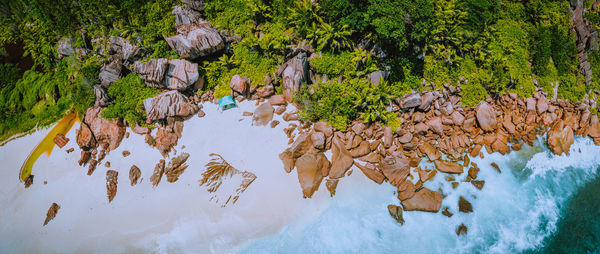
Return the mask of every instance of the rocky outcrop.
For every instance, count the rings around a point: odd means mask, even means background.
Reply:
[[[250,85],[250,81],[246,78],[239,75],[235,75],[231,78],[230,82],[230,86],[231,90],[235,93],[233,94],[238,95],[246,96],[248,91],[249,91]]]
[[[274,108],[272,107],[270,103],[264,103],[257,107],[253,114],[253,118],[252,125],[259,126],[264,126],[268,124],[272,119],[273,118]]]
[[[164,126],[162,125],[158,128],[155,141],[156,145],[155,146],[164,157],[167,157],[172,148],[177,145],[178,139],[181,138],[181,134],[183,129],[183,121],[174,119],[173,118],[169,118],[167,125]]]
[[[104,119],[101,115],[102,111],[102,107],[90,107],[85,114],[83,122],[77,133],[77,142],[82,149],[89,149],[96,146],[96,143],[104,148],[108,150],[114,150],[120,145],[125,133],[125,126],[121,120],[110,120]]]
[[[580,73],[584,75],[586,85],[589,85],[593,79],[592,74],[591,65],[588,60],[588,56],[586,50],[598,50],[598,31],[592,23],[588,21],[585,15],[586,12],[598,9],[597,4],[592,4],[592,10],[587,10],[584,5],[585,1],[583,0],[573,0],[570,1],[572,13],[571,19],[572,23],[571,30],[575,32],[576,48],[578,52],[579,68]]]
[[[284,169],[288,174],[292,171],[295,166],[295,161],[303,155],[313,147],[311,135],[307,133],[303,133],[296,139],[292,145],[279,155],[279,157],[282,161],[284,165]]]
[[[60,58],[73,55],[75,54],[75,50],[72,44],[73,44],[73,42],[72,38],[68,37],[64,37],[66,38],[63,38],[58,42],[57,49],[58,54],[59,58]]]
[[[106,173],[106,179],[107,195],[109,203],[113,200],[116,195],[117,191],[118,177],[118,172],[114,170],[108,170]]]
[[[146,111],[146,116],[149,121],[153,121],[167,118],[168,117],[184,117],[192,115],[199,109],[195,104],[190,102],[186,96],[177,91],[170,91],[162,93],[155,97],[146,99],[143,101],[144,107]]]
[[[108,42],[108,54],[115,55],[115,54],[122,60],[129,63],[132,62],[135,57],[139,54],[140,50],[138,46],[132,44],[125,39],[121,37],[111,36]]]
[[[61,207],[56,203],[52,203],[52,204],[48,210],[47,213],[46,218],[43,225],[45,226],[46,225],[52,220],[56,217],[57,213]]]
[[[351,168],[354,162],[353,158],[345,147],[338,138],[339,137],[334,137],[332,143],[332,163],[329,175],[330,178],[335,179],[343,177],[347,171],[347,170]]]
[[[295,164],[297,169],[298,177],[304,196],[308,198],[311,198],[314,192],[318,189],[321,182],[323,178],[323,172],[329,172],[330,163],[323,153],[319,153],[313,154],[308,153],[303,155],[297,159]]]
[[[402,205],[405,211],[419,211],[432,212],[436,213],[440,210],[443,197],[440,193],[436,192],[424,187],[418,191],[410,198],[402,201]]]
[[[113,83],[120,79],[122,68],[122,64],[120,59],[115,57],[111,57],[111,60],[100,69],[99,77],[101,84],[102,88],[103,87],[107,88]]]
[[[94,85],[95,103],[94,105],[96,106],[105,107],[109,105],[110,101],[110,99],[108,93],[104,87],[100,85]]]
[[[217,30],[204,20],[200,18],[199,13],[188,6],[176,6],[171,13],[175,16],[175,24],[178,34],[165,39],[171,48],[175,50],[179,55],[181,57],[187,59],[194,59],[212,54],[225,48],[225,42]]]
[[[301,51],[300,53],[288,61],[283,65],[279,67],[277,74],[282,77],[282,84],[281,82],[284,97],[287,102],[292,102],[293,97],[295,93],[302,87],[302,85],[310,81],[309,64],[307,57],[307,53]]]
[[[554,154],[559,155],[563,153],[568,155],[570,147],[574,142],[573,130],[560,119],[554,123],[548,132],[547,137],[547,143],[548,147]]]
[[[183,91],[194,85],[199,79],[198,65],[182,59],[174,59],[170,60],[164,59],[153,59],[147,62],[136,61],[132,67],[132,71],[139,74],[148,86],[158,88]]]

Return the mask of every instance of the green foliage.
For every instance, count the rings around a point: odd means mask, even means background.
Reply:
[[[214,93],[214,97],[217,99],[220,99],[228,95],[230,95],[232,90],[228,84],[224,84],[217,86]]]
[[[334,52],[341,50],[350,48],[352,43],[348,37],[353,33],[349,30],[348,25],[343,25],[339,27],[334,26],[324,22],[321,22],[318,26],[317,23],[313,23],[308,32],[306,37],[310,43],[314,45],[318,51],[325,50],[330,50]]]
[[[145,124],[146,113],[143,106],[143,100],[158,95],[159,91],[155,88],[148,87],[138,75],[134,73],[130,73],[125,77],[112,84],[108,89],[108,94],[115,102],[111,104],[102,112],[102,116],[108,119],[121,118],[125,119],[130,126],[137,124],[141,125]]]
[[[337,54],[324,52],[319,56],[315,57],[310,60],[311,65],[315,68],[318,73],[325,74],[330,78],[334,78],[346,74],[351,74],[355,69],[355,65],[351,58],[353,58],[351,52],[347,51],[343,51]]]
[[[326,21],[338,21],[341,26],[347,25],[351,31],[363,32],[367,28],[368,24],[365,19],[366,9],[367,5],[363,1],[357,0],[325,0],[323,1],[319,1],[319,5],[322,7],[323,11],[326,15]]]
[[[466,107],[472,107],[476,105],[480,102],[486,99],[487,93],[486,89],[482,86],[480,82],[475,81],[471,81],[466,84],[462,85],[462,89],[461,100],[462,105]]]
[[[259,52],[250,48],[246,44],[234,44],[232,56],[225,55],[220,57],[218,61],[208,61],[204,62],[204,71],[206,74],[206,80],[207,82],[206,89],[214,89],[217,85],[226,84],[228,87],[230,79],[236,74],[248,78],[252,84],[260,85],[264,80],[265,76],[275,72],[277,67],[278,62],[274,59],[263,55]]]
[[[363,79],[357,78],[353,79],[345,80],[341,83],[335,82],[321,83],[313,85],[312,92],[307,88],[302,89],[295,97],[294,101],[300,104],[304,109],[300,114],[302,119],[311,121],[322,120],[326,121],[338,130],[345,131],[349,123],[355,119],[360,118],[365,122],[369,123],[377,121],[381,121],[385,123],[391,120],[393,125],[398,125],[393,118],[393,113],[387,112],[386,107],[389,103],[391,96],[391,86],[380,86],[376,87]]]
[[[582,83],[580,79],[579,81],[576,76],[572,75],[563,75],[559,77],[558,98],[564,99],[573,102],[579,101],[583,98],[586,93],[586,89],[585,84]]]
[[[20,77],[19,69],[13,65],[11,64],[0,64],[0,89],[12,83],[15,83]]]

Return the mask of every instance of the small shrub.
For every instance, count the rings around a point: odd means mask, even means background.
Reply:
[[[131,127],[135,124],[143,125],[146,117],[146,113],[143,106],[143,100],[158,95],[159,91],[155,88],[148,87],[138,75],[134,73],[130,73],[125,77],[112,84],[108,89],[109,96],[114,100],[114,103],[109,105],[103,112],[102,114],[106,119],[122,118],[126,120]]]
[[[337,54],[328,53],[324,52],[320,56],[312,58],[310,61],[311,65],[315,68],[318,73],[325,74],[331,79],[345,74],[349,74],[356,68],[352,60],[352,56],[351,52],[344,51]]]

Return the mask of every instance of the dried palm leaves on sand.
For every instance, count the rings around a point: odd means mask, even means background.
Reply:
[[[231,200],[234,205],[239,197],[256,178],[256,175],[247,171],[241,171],[235,168],[224,160],[222,156],[214,153],[209,155],[212,157],[211,161],[206,164],[206,169],[202,174],[202,178],[200,181],[200,186],[206,186],[208,192],[213,193],[211,200],[215,200],[219,204],[219,199],[216,194],[219,189],[226,180],[230,180],[239,175],[241,178],[241,182],[238,187],[233,191],[236,193],[228,195],[226,202],[221,206],[223,207],[227,205]]]

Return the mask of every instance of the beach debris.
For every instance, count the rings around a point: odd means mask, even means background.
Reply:
[[[74,151],[74,148],[72,147],[68,149],[65,151],[68,153],[70,153]]]
[[[69,141],[69,139],[64,136],[65,135],[59,133],[59,134],[56,135],[53,140],[56,145],[60,148],[63,148]]]
[[[24,182],[25,188],[29,188],[33,183],[34,177],[34,175],[30,174],[26,179]]]
[[[117,185],[118,181],[117,180],[118,176],[118,172],[114,170],[108,170],[106,173],[106,179],[107,195],[109,203],[113,200],[117,192]]]
[[[211,160],[206,164],[206,168],[202,175],[202,177],[199,181],[201,186],[207,187],[207,191],[213,194],[210,199],[215,201],[217,203],[221,203],[221,208],[229,204],[230,200],[234,204],[236,203],[240,196],[250,185],[256,178],[256,175],[248,171],[241,171],[235,168],[224,160],[222,156],[217,154],[211,153]],[[220,196],[220,186],[221,188],[225,182],[233,181],[235,177],[240,182],[233,191],[223,190],[221,192],[227,192]],[[219,198],[219,196],[227,197],[224,203],[222,203],[224,198]]]
[[[190,155],[187,153],[182,153],[182,154],[172,159],[169,163],[168,167],[165,168],[164,173],[166,175],[167,179],[168,182],[172,183],[177,181],[179,177],[185,170],[188,166],[188,165],[184,163],[186,162]]]
[[[402,215],[403,213],[402,207],[394,205],[388,205],[388,210],[391,217],[395,220],[401,225],[403,225],[405,221],[404,220]]]
[[[91,152],[89,151],[81,151],[81,157],[79,161],[78,162],[79,165],[81,166],[87,163],[91,156]]]
[[[501,173],[501,171],[498,165],[494,162],[493,163],[492,161],[491,166],[497,170],[499,172],[497,173]]]
[[[136,165],[132,165],[129,172],[129,177],[131,184],[131,186],[133,186],[137,184],[139,179],[141,175],[141,171],[140,170]]]
[[[275,128],[280,122],[281,121],[276,120],[272,120],[270,124],[271,128]]]
[[[444,207],[444,210],[443,208],[442,213],[443,215],[448,217],[449,218],[453,216],[454,215],[450,212],[448,207]]]
[[[473,181],[470,181],[473,186],[480,190],[484,187],[485,181],[471,180]]]
[[[52,204],[48,210],[47,213],[46,218],[43,225],[45,226],[46,225],[52,220],[56,217],[58,211],[61,207],[56,203],[52,203]]]
[[[473,209],[471,203],[464,198],[465,197],[460,196],[459,199],[458,206],[459,204],[459,211],[463,213],[469,213],[473,212]]]
[[[165,160],[161,159],[157,165],[156,165],[150,180],[152,182],[153,186],[157,186],[160,182],[164,173],[165,164]]]
[[[98,164],[98,161],[94,159],[90,159],[89,162],[87,175],[92,175],[96,168]]]
[[[206,113],[202,110],[199,110],[197,116],[200,118],[204,117],[205,115],[206,117]]]

